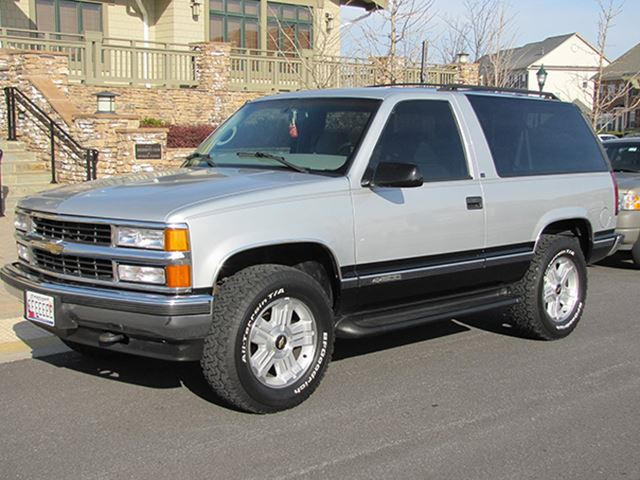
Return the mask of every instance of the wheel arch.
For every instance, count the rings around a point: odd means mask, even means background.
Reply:
[[[555,220],[545,225],[539,232],[536,239],[535,245],[536,249],[543,234],[557,234],[570,233],[578,239],[584,256],[587,262],[589,262],[593,247],[593,229],[589,220],[584,217],[575,217]]]
[[[295,241],[266,243],[238,249],[228,253],[219,264],[214,273],[213,282],[214,290],[221,280],[251,265],[264,264],[269,263],[296,267],[314,277],[302,264],[306,262],[316,262],[322,266],[327,277],[328,285],[324,289],[331,288],[326,293],[335,306],[339,298],[341,277],[337,257],[330,247],[318,241],[301,240]]]

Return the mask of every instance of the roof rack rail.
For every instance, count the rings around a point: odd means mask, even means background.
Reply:
[[[382,87],[421,87],[434,88],[445,91],[460,91],[462,90],[501,93],[511,93],[525,95],[532,95],[554,100],[560,100],[555,94],[548,92],[542,92],[523,89],[504,87],[485,86],[477,85],[453,84],[418,83],[397,83],[395,84],[380,84],[368,86],[371,88]]]

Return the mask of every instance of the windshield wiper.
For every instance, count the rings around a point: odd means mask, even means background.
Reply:
[[[242,157],[249,157],[262,158],[269,159],[277,161],[282,164],[291,169],[301,173],[309,173],[309,171],[305,168],[294,164],[286,160],[284,157],[275,155],[259,151],[254,152],[237,152],[237,156]]]
[[[199,152],[194,152],[186,157],[186,160],[190,160],[198,158],[199,159],[204,159],[210,167],[216,167],[215,163],[209,153],[204,154]]]
[[[622,167],[618,168],[615,167],[613,168],[614,172],[633,173],[640,173],[640,170],[635,169],[625,168]]]

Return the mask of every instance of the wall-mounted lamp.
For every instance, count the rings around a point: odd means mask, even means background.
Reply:
[[[201,0],[191,0],[190,7],[191,5],[192,15],[194,18],[198,18],[200,16],[201,12],[201,8],[202,4]]]
[[[328,12],[325,14],[326,32],[329,33],[334,29],[334,23],[335,19],[333,14]]]
[[[97,113],[115,113],[115,98],[117,95],[111,92],[103,91],[96,94],[97,98]]]

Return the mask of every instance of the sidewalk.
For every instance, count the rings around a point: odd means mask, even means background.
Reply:
[[[60,353],[68,350],[56,337],[28,322],[22,318],[22,303],[6,291],[4,285],[0,285],[0,363]],[[3,265],[16,259],[16,250],[13,232],[13,212],[7,212],[6,217],[0,217],[0,263]]]

